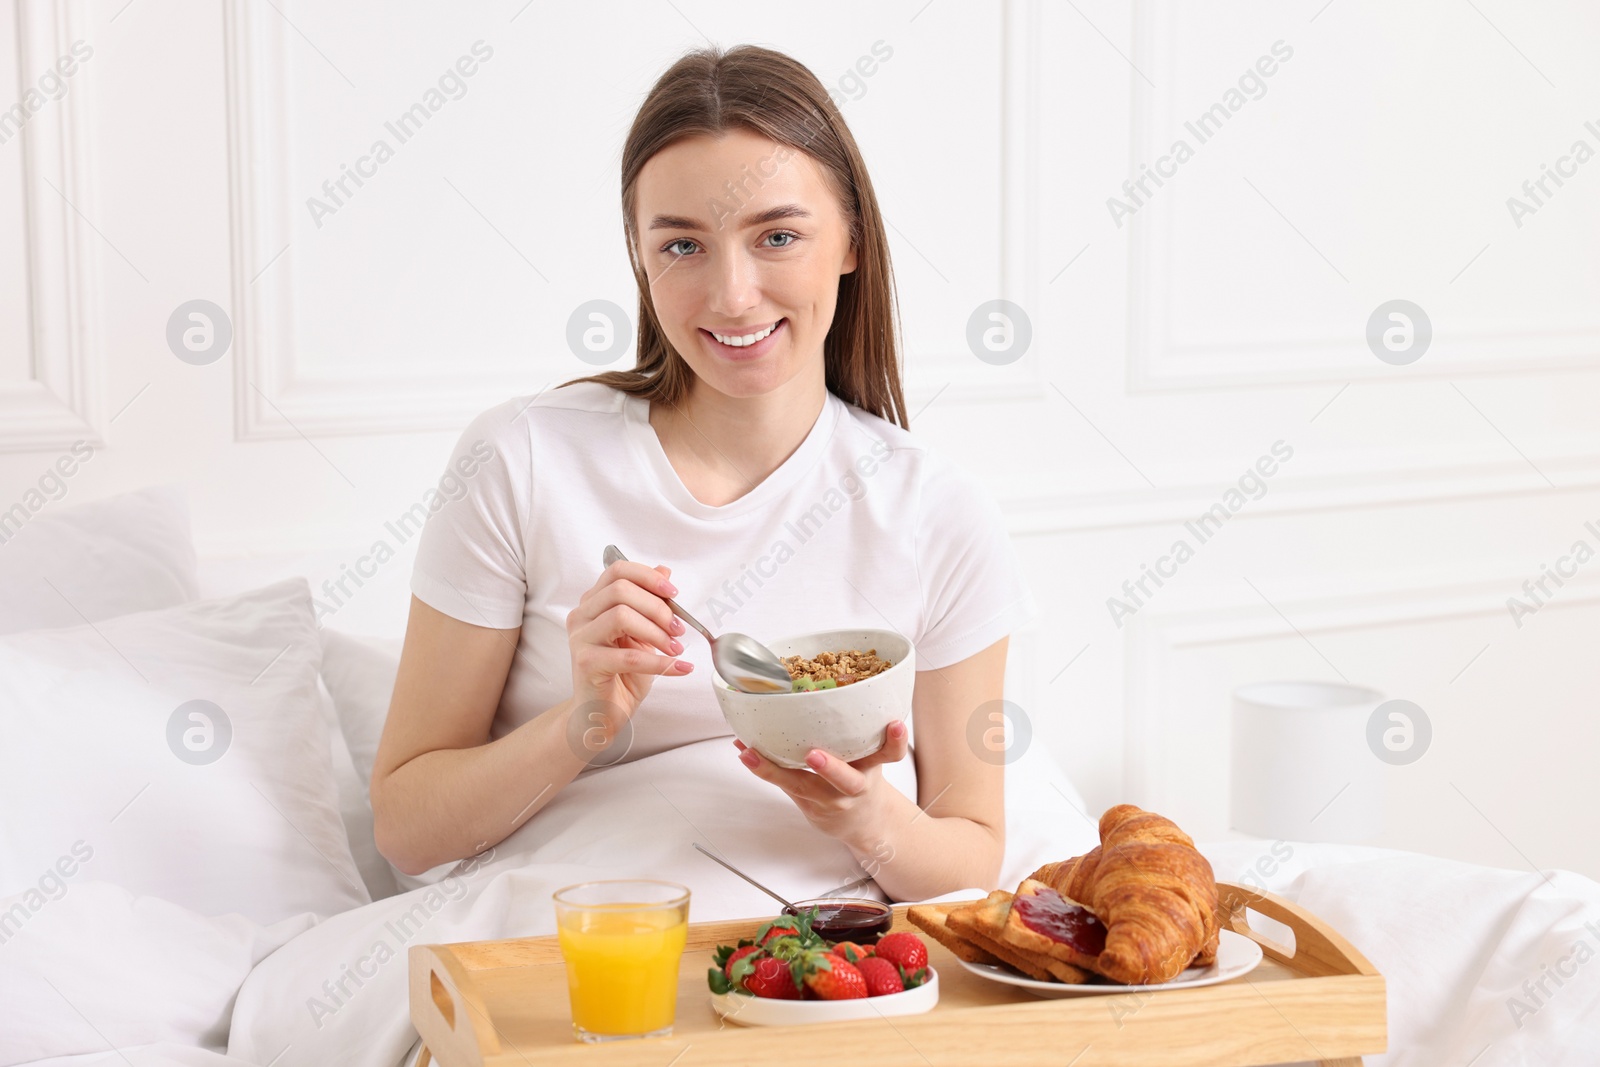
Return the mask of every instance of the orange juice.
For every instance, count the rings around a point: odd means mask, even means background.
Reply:
[[[674,1023],[680,959],[686,943],[687,907],[628,909],[625,905],[614,909],[577,910],[561,914],[557,932],[567,971],[572,1017],[576,1026],[595,1035],[650,1034],[670,1028]]]

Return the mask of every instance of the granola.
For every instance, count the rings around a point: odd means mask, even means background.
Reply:
[[[879,657],[875,648],[865,652],[855,649],[844,651],[824,651],[811,658],[796,656],[780,657],[798,691],[847,685],[869,678],[890,668],[894,664]]]

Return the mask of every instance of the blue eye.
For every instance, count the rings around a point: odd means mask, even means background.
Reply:
[[[767,247],[777,249],[788,248],[801,239],[801,235],[792,231],[783,230],[767,235],[767,240],[780,237],[789,239],[780,244],[769,244]],[[685,238],[679,238],[668,242],[661,247],[660,252],[682,257],[693,253],[689,252],[674,251],[674,247],[680,245],[688,245],[694,248],[698,247],[693,240]]]

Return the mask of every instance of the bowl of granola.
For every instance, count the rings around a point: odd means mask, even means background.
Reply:
[[[713,688],[725,719],[739,740],[779,766],[803,770],[808,751],[819,748],[849,763],[876,751],[883,743],[889,722],[910,719],[914,681],[914,651],[909,639],[894,631],[879,629],[847,629],[809,633],[766,643],[790,671],[792,691],[754,694],[736,690],[713,670]]]

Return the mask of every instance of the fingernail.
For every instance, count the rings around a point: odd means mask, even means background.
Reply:
[[[747,749],[740,754],[740,761],[748,767],[754,768],[759,762],[760,758],[753,750]]]
[[[673,633],[683,634],[686,630],[686,624],[680,619],[675,616],[671,621]]]
[[[675,663],[675,668],[682,673],[687,673],[693,670],[693,663],[685,660],[680,660]]]
[[[807,763],[812,767],[819,770],[826,765],[827,760],[825,755],[819,752],[812,752],[807,757]]]
[[[671,583],[663,581],[659,587],[664,595],[670,597],[677,595],[678,591],[677,587]]]
[[[673,637],[668,646],[672,654],[676,655],[684,651],[684,647],[681,641]]]

